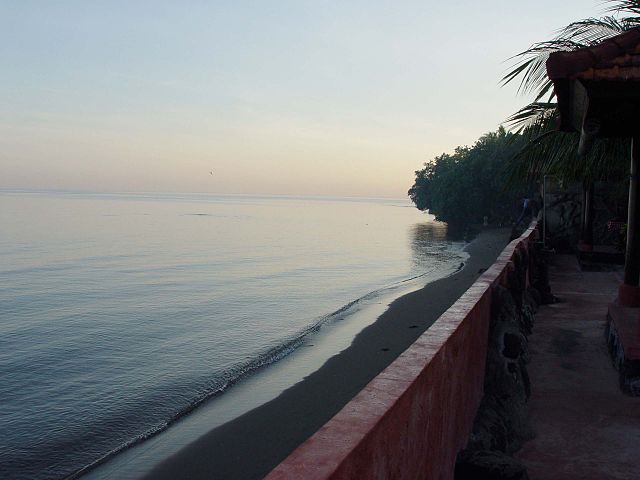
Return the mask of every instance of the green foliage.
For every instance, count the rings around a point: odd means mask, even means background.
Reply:
[[[489,221],[502,223],[508,221],[520,212],[521,198],[525,187],[507,189],[505,185],[508,172],[508,163],[522,147],[522,139],[520,135],[507,132],[502,127],[497,131],[484,135],[471,147],[457,147],[453,154],[443,154],[437,157],[431,162],[425,164],[424,168],[415,172],[415,182],[408,192],[409,196],[419,210],[427,210],[440,220],[455,224],[481,223],[485,215],[489,217]]]
[[[553,175],[566,181],[592,182],[597,180],[624,182],[629,154],[628,141],[617,139],[597,139],[589,153],[583,159],[577,156],[579,134],[558,132],[556,128],[558,112],[552,84],[546,74],[546,61],[551,53],[558,51],[570,51],[595,45],[606,39],[633,28],[640,28],[640,0],[603,0],[608,6],[606,11],[615,14],[598,18],[590,18],[572,23],[559,31],[553,39],[535,44],[513,57],[515,64],[502,79],[503,85],[519,81],[519,92],[533,95],[535,100],[511,116],[506,122],[517,129],[514,133],[507,133],[502,129],[484,136],[472,147],[458,147],[453,154],[442,154],[416,173],[416,179],[408,194],[419,210],[428,210],[441,220],[456,223],[473,223],[482,221],[482,217],[487,214],[492,222],[505,222],[513,215],[522,193],[533,190],[522,185],[540,179],[542,175]]]
[[[556,130],[558,111],[552,84],[546,74],[546,61],[551,53],[559,51],[570,51],[596,45],[611,37],[640,26],[640,0],[604,0],[608,7],[606,11],[617,15],[592,18],[574,22],[559,31],[553,39],[537,43],[513,57],[515,65],[502,79],[503,85],[519,80],[519,92],[536,95],[534,102],[524,107],[507,119],[507,124],[516,128],[516,132],[522,134],[526,141],[522,150],[514,157],[510,181],[537,178],[544,174],[556,176],[566,181],[576,181],[591,182],[599,180],[612,181],[622,181],[628,161],[628,139],[598,139],[589,153],[583,158],[578,157],[577,149],[580,137],[578,133],[564,133]]]
[[[511,58],[516,62],[511,70],[504,75],[501,81],[503,86],[519,79],[519,92],[526,94],[535,94],[535,103],[546,97],[550,103],[555,96],[551,83],[546,74],[546,61],[551,53],[559,51],[570,51],[596,45],[607,39],[630,29],[640,26],[640,0],[604,0],[609,5],[606,11],[617,15],[631,14],[632,16],[619,18],[618,16],[604,16],[600,18],[590,18],[574,22],[559,30],[556,36],[550,40],[536,43]]]
[[[550,109],[538,115],[536,120],[520,131],[524,146],[514,157],[509,167],[511,182],[517,182],[522,179],[533,180],[538,179],[545,175],[552,175],[566,183],[599,181],[616,182],[625,181],[628,175],[630,151],[628,139],[608,138],[596,139],[591,149],[584,158],[580,158],[577,153],[580,136],[577,132],[566,133],[557,131],[558,114],[555,109]],[[523,109],[536,108],[538,104],[531,104]]]

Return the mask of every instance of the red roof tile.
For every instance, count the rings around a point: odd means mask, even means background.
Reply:
[[[640,28],[635,28],[604,41],[596,46],[570,51],[552,53],[546,63],[547,73],[552,81],[564,79],[603,80],[640,80]]]

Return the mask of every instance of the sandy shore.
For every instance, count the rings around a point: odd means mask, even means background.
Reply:
[[[154,468],[144,479],[260,479],[334,415],[360,390],[402,352],[442,314],[477,278],[481,270],[489,267],[508,242],[509,229],[490,229],[482,232],[466,249],[470,256],[463,269],[454,275],[429,284],[423,288],[395,300],[378,320],[359,334],[349,348],[329,360],[318,370],[271,401],[209,432]]]

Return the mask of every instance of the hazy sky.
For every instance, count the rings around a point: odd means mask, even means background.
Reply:
[[[499,88],[498,82],[508,65],[504,60],[536,41],[545,40],[568,22],[602,13],[601,1],[570,0],[340,1],[101,1],[0,1],[0,188],[68,189],[72,190],[351,195],[404,197],[422,163],[458,145],[471,144],[482,134],[495,128],[527,100],[515,95],[515,88]]]

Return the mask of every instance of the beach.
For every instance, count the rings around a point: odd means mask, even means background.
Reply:
[[[334,415],[359,391],[423,333],[472,284],[482,271],[490,266],[508,242],[509,229],[484,229],[466,248],[469,258],[457,273],[428,284],[423,288],[396,299],[376,321],[357,335],[350,347],[331,358],[321,367],[302,381],[285,390],[276,398],[209,432],[159,464],[143,478],[148,479],[198,479],[202,478],[231,479],[258,479],[263,477],[301,443],[316,431]]]

